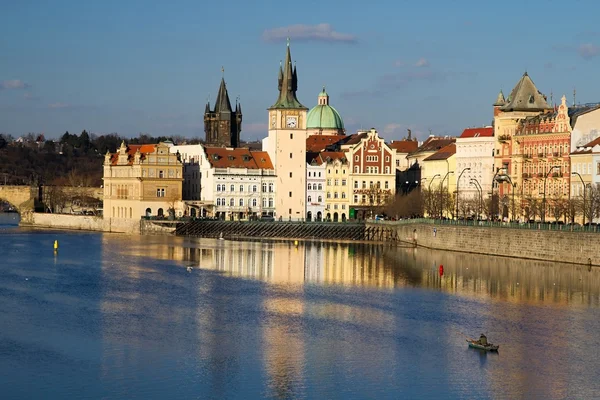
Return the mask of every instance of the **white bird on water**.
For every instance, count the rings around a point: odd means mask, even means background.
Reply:
[[[189,266],[187,268],[187,272],[191,272],[193,268]]]

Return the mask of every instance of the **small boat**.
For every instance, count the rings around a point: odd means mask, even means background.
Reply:
[[[487,337],[483,334],[481,334],[479,339],[478,340],[474,339],[467,339],[467,340],[469,347],[487,351],[498,351],[499,345],[495,345],[487,341]]]

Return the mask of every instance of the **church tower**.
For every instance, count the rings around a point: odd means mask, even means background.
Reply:
[[[220,147],[240,147],[240,137],[242,118],[241,105],[236,101],[235,112],[232,109],[225,82],[223,77],[221,81],[216,101],[214,110],[210,110],[210,102],[207,102],[205,109],[204,118],[205,142],[207,146]]]
[[[297,74],[296,67],[292,65],[292,59],[288,40],[284,64],[279,66],[278,83],[279,95],[275,103],[268,110],[269,126],[268,137],[263,144],[263,150],[268,152],[277,174],[276,187],[276,216],[286,220],[301,220],[305,218],[306,206],[306,143],[307,133],[306,124],[307,108],[300,103],[296,97],[297,85]]]

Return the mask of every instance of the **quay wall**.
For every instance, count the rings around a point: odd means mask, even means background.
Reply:
[[[416,229],[416,242],[418,247],[478,254],[502,256],[529,259],[590,265],[600,265],[600,233],[587,232],[557,231],[496,227],[441,225],[421,223],[411,223],[388,221],[382,221],[375,223],[369,223],[367,227],[385,227],[395,230],[400,241],[412,243]]]
[[[22,226],[29,226],[43,228],[92,231],[137,234],[141,234],[140,220],[117,219],[109,218],[103,219],[102,217],[81,215],[42,213],[27,212],[22,214],[20,224]]]

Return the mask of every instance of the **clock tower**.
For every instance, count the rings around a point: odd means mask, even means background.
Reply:
[[[277,218],[281,217],[283,221],[291,220],[295,221],[305,218],[306,206],[306,140],[307,136],[306,119],[308,109],[299,102],[296,96],[297,86],[297,74],[296,67],[292,65],[290,48],[288,39],[284,65],[280,65],[278,80],[279,95],[277,101],[268,110],[269,126],[268,137],[263,144],[263,150],[267,151],[272,161],[277,175],[276,184],[276,201],[275,206]]]

